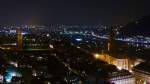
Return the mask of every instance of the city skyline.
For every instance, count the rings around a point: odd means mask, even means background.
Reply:
[[[150,26],[150,8],[149,1],[143,0],[99,0],[88,0],[84,1],[82,0],[51,0],[6,0],[0,2],[0,56],[0,84],[150,84],[150,34],[149,30]]]

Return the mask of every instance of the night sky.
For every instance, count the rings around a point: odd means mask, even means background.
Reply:
[[[58,24],[100,24],[106,24],[110,25],[115,24],[126,24],[134,19],[150,14],[150,4],[149,6],[150,0],[0,0],[0,24]]]

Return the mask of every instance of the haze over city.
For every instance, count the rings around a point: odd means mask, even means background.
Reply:
[[[129,22],[141,17],[149,14],[150,12],[149,0],[114,0],[88,0],[2,0],[0,4],[0,11],[1,9],[0,18],[0,24],[54,24],[81,24],[106,24],[110,25],[115,24],[115,25],[122,24],[126,24]]]

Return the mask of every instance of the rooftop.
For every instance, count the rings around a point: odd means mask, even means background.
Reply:
[[[150,63],[148,62],[143,62],[138,65],[134,67],[134,71],[136,71],[141,72],[146,74],[150,74]]]

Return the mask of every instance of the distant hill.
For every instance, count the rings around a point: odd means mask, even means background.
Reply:
[[[123,28],[123,32],[121,32],[125,35],[132,36],[136,35],[149,36],[150,38],[150,15],[148,15],[140,19],[135,21],[128,24]]]

